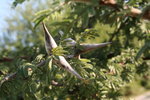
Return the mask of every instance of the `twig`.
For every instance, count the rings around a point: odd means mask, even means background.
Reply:
[[[1,86],[4,82],[9,80],[15,77],[16,77],[17,72],[10,74],[3,78],[0,82],[0,88]]]
[[[52,79],[51,84],[54,86],[63,86],[63,84],[61,84],[53,80]]]
[[[16,77],[17,76],[17,72],[13,72],[15,73],[9,74],[3,78],[0,82],[0,88],[2,84],[6,81],[8,81]],[[38,67],[42,66],[47,62],[45,60],[41,61],[39,64],[35,65]]]

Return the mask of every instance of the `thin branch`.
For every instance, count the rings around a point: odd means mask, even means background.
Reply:
[[[15,78],[17,74],[17,72],[10,74],[4,77],[0,82],[0,88],[1,86],[4,82],[9,80]]]
[[[2,62],[10,62],[14,60],[11,58],[3,57],[5,58],[1,58],[0,60],[0,64]]]
[[[6,81],[8,81],[16,77],[17,76],[17,72],[16,72],[9,74],[4,77],[0,82],[0,88],[2,84]],[[39,67],[42,66],[47,62],[44,60],[42,61],[35,66]]]
[[[21,57],[12,58],[6,57],[4,57],[0,59],[0,63],[7,62],[11,62],[15,60],[17,58],[26,59],[26,60],[30,58],[30,57],[25,56],[21,56]]]
[[[62,82],[61,84],[57,82],[54,80],[52,80],[51,83],[53,86],[63,86]]]

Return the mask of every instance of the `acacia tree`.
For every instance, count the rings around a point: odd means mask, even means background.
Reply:
[[[79,100],[94,99],[98,100],[101,99],[113,99],[120,98],[122,95],[120,91],[121,88],[135,80],[143,78],[146,80],[150,80],[149,60],[150,52],[149,50],[150,46],[150,26],[149,22],[150,18],[149,10],[149,2],[145,0],[128,1],[124,0],[75,0],[56,0],[51,2],[48,9],[37,12],[34,18],[34,29],[30,27],[33,32],[27,35],[37,34],[35,38],[32,42],[33,46],[24,45],[20,47],[24,43],[14,46],[15,50],[11,51],[2,50],[0,62],[1,62],[0,79],[1,79],[0,90],[0,98],[5,99],[20,99],[18,98],[29,99],[65,99],[69,98],[74,100],[79,99]],[[95,46],[94,49],[89,47],[93,45],[84,43],[95,43],[99,44],[101,42],[107,42],[108,44],[113,43],[104,48],[98,48],[102,46]],[[26,0],[14,0],[14,6],[25,1]],[[149,89],[148,81],[145,81],[145,86]],[[47,24],[42,28],[41,24],[42,21]],[[34,33],[41,28],[43,31]],[[45,49],[44,47],[44,35],[45,37]],[[23,36],[21,40],[27,39]],[[23,33],[21,36],[25,34],[22,29]],[[42,35],[43,39],[41,39]]]

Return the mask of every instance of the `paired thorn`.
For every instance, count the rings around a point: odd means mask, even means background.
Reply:
[[[77,52],[73,55],[74,54],[70,55],[67,55],[68,58],[71,58],[76,57],[81,54],[86,53],[95,49],[104,47],[112,43],[113,42],[106,42],[104,43],[90,44],[79,44],[79,48],[78,46],[76,51],[74,52]],[[66,42],[66,46],[75,47],[77,44],[78,43],[74,40],[70,38],[68,38],[63,41],[68,41]]]
[[[43,23],[42,22],[45,33],[44,35],[45,37],[45,47],[48,54],[48,55],[52,55],[51,54],[52,49],[57,47],[57,45],[55,41],[51,35],[46,27],[47,26]],[[82,79],[83,79],[71,66],[66,60],[63,56],[59,56],[59,60],[57,61],[61,67],[68,71],[69,72],[77,77],[77,78]]]
[[[80,58],[80,55],[88,52],[94,50],[98,48],[104,47],[112,43],[113,42],[104,42],[106,43],[93,44],[82,44],[78,45],[83,49],[79,50],[79,52],[78,52],[73,56],[79,58]]]
[[[80,51],[79,54],[88,52],[89,51],[99,48],[104,47],[112,43],[113,42],[104,42],[106,43],[93,44],[80,44],[80,45],[82,49],[81,53]]]
[[[57,45],[55,41],[51,35],[46,27],[47,26],[43,23],[42,23],[44,30],[45,43],[45,47],[46,51],[48,54],[49,56],[51,54],[52,50],[52,49],[57,47]]]

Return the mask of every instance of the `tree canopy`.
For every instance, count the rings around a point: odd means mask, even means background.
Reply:
[[[0,99],[8,99],[18,100],[22,99],[27,100],[33,99],[42,100],[51,100],[55,99],[62,100],[99,100],[112,99],[114,100],[119,99],[128,94],[123,92],[123,88],[134,82],[139,82],[146,89],[150,89],[150,22],[150,4],[149,0],[75,0],[15,0],[12,5],[13,5],[14,9],[18,11],[17,14],[7,19],[8,26],[4,42],[1,46],[0,53]],[[24,9],[19,6],[25,4]]]

